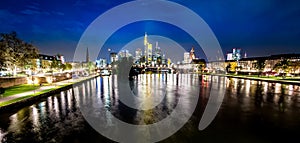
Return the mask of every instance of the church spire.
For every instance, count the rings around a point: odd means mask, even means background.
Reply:
[[[88,48],[87,46],[86,55],[86,63],[88,63],[90,61]]]
[[[190,52],[190,60],[193,61],[191,60],[195,59],[195,53],[194,48],[193,46]]]

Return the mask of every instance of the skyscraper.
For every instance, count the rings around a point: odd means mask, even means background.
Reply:
[[[152,44],[148,43],[147,50],[147,60],[148,64],[151,64],[152,60]]]
[[[151,64],[152,60],[152,44],[148,43],[148,38],[147,40],[148,37],[146,32],[144,38],[145,55],[146,57],[145,56],[146,63]]]
[[[233,48],[233,60],[240,60],[241,58],[241,49]]]
[[[165,65],[166,63],[166,57],[164,53],[162,56],[162,65]]]
[[[120,58],[128,58],[132,56],[129,52],[128,50],[121,50],[118,54]]]
[[[147,57],[148,53],[147,55],[148,51],[147,53],[148,49],[148,44],[147,33],[145,33],[144,38],[144,53],[146,62],[145,60],[146,64],[147,62]]]
[[[190,61],[190,53],[189,52],[185,52],[184,55],[184,63],[189,63]]]
[[[117,61],[118,61],[118,57],[117,53],[113,52],[111,52],[110,55],[110,62],[113,63]]]
[[[161,59],[161,50],[159,46],[158,47],[158,42],[156,42],[156,44],[154,52],[153,60],[157,63],[157,61],[160,57]]]
[[[233,60],[233,54],[231,53],[227,53],[227,60]]]
[[[144,46],[146,47],[148,43],[147,37],[147,33],[145,33],[144,38]]]
[[[135,55],[135,60],[138,61],[139,61],[142,56],[142,51],[139,47],[137,50],[136,48]]]

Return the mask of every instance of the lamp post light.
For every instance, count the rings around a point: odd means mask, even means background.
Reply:
[[[34,95],[35,93],[34,80],[33,75],[32,74],[31,77],[31,79],[34,90]]]

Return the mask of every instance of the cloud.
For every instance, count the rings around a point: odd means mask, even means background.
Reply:
[[[82,34],[84,31],[86,27],[85,24],[82,23],[82,22],[74,20],[70,21],[68,21],[61,24],[64,28],[64,30],[66,33],[73,34],[77,34],[78,36]]]
[[[0,22],[1,20],[0,32],[9,32],[16,29],[16,25],[18,25],[23,22],[23,18],[7,10],[0,9]]]
[[[32,3],[30,4],[25,6],[26,9],[20,11],[21,14],[28,15],[49,15],[53,13],[40,8],[40,4],[36,3]],[[54,13],[57,14],[59,13]]]
[[[43,14],[39,11],[30,9],[24,9],[26,10],[22,10],[20,13],[27,15],[38,15]]]
[[[21,14],[30,15],[54,15],[63,16],[66,14],[60,11],[51,10],[41,9],[41,7],[39,3],[32,3],[30,4],[25,6],[26,9],[20,11]]]
[[[43,11],[28,9],[26,9],[19,12],[26,15],[54,15],[63,16],[66,15],[62,12],[56,11],[47,12],[49,11]]]
[[[82,0],[78,0],[72,5],[74,6],[81,7],[91,5],[96,6],[94,5],[101,6],[110,6],[115,3],[115,2],[108,0],[92,0],[86,1]],[[129,1],[125,1],[123,2],[127,2]]]
[[[27,5],[26,7],[29,9],[40,10],[39,6],[37,5]]]

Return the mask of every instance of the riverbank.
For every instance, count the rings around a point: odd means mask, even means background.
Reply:
[[[256,76],[240,75],[221,74],[203,74],[206,75],[219,76],[235,78],[244,79],[255,80],[259,81],[274,82],[278,83],[287,84],[300,85],[300,77],[295,78],[291,77],[287,77],[284,79],[281,77],[272,77],[262,76],[260,77]]]
[[[43,98],[59,92],[66,89],[70,88],[75,84],[85,81],[98,76],[99,75],[92,75],[94,76],[85,77],[81,77],[77,79],[71,79],[55,83],[51,85],[49,85],[43,86],[38,89],[32,90],[34,91],[29,91],[14,95],[0,98],[0,112],[11,109],[19,108],[20,107],[31,104]],[[261,81],[278,83],[287,84],[300,85],[300,78],[289,78],[289,77],[284,79],[281,77],[261,77],[255,76],[239,75],[219,74],[204,74],[202,75],[207,75],[218,76],[235,78],[244,79],[254,80]]]
[[[48,85],[44,86],[42,86],[39,88],[35,90],[31,91],[29,91],[6,97],[0,98],[0,112],[4,112],[2,111],[13,109],[22,107],[37,101],[43,98],[59,92],[66,89],[70,88],[75,84],[80,83],[85,81],[96,77],[100,75],[91,75],[93,76],[81,77],[80,77],[76,79],[72,79],[66,80]]]

